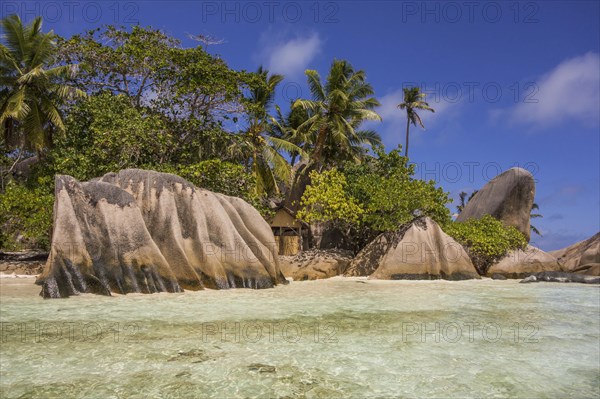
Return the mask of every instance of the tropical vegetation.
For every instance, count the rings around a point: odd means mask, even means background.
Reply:
[[[392,231],[420,216],[428,216],[443,226],[451,222],[450,213],[446,205],[451,202],[449,194],[436,185],[435,181],[425,181],[414,178],[414,165],[408,164],[408,159],[400,154],[401,147],[388,153],[379,148],[374,148],[375,155],[367,158],[361,163],[348,162],[338,169],[336,168],[319,173],[315,171],[311,172],[312,182],[304,192],[298,217],[309,223],[316,221],[329,223],[343,231],[357,251],[381,232]]]
[[[41,17],[26,25],[13,14],[0,21],[3,34],[0,55],[0,249],[45,248],[49,247],[55,174],[68,174],[82,181],[125,168],[144,168],[177,174],[201,187],[245,199],[267,217],[275,204],[281,204],[298,192],[297,217],[307,222],[328,224],[343,230],[357,251],[378,233],[396,229],[422,214],[431,217],[444,227],[449,226],[463,242],[480,252],[489,250],[450,221],[449,195],[434,182],[417,179],[407,156],[410,124],[425,127],[417,111],[433,111],[418,88],[406,88],[399,108],[407,112],[405,155],[400,147],[387,153],[377,132],[366,127],[366,122],[382,120],[376,109],[380,104],[364,70],[356,69],[346,60],[333,60],[324,78],[315,70],[305,71],[310,97],[277,105],[277,89],[286,78],[260,67],[257,71],[234,70],[219,56],[208,53],[204,46],[187,47],[163,31],[137,25],[130,29],[108,26],[65,38],[43,31]],[[493,251],[484,256],[497,256]]]
[[[500,221],[489,215],[486,215],[479,219],[470,219],[464,222],[452,222],[445,227],[445,232],[451,236],[458,242],[464,246],[475,266],[480,274],[485,275],[489,267],[494,263],[505,256],[508,251],[515,249],[524,249],[527,245],[527,241],[522,233],[512,226],[507,227]]]
[[[425,127],[420,116],[417,112],[417,110],[424,110],[432,112],[435,112],[425,100],[426,94],[418,87],[403,88],[404,97],[402,103],[398,104],[398,108],[406,111],[407,120],[406,129],[405,154],[408,158],[409,140],[409,135],[410,125],[419,126],[424,129]]]
[[[63,83],[73,68],[69,65],[56,65],[56,37],[52,32],[42,33],[42,17],[36,17],[31,24],[24,26],[18,15],[10,15],[0,22],[3,32],[4,43],[0,44],[0,134],[6,149],[18,151],[17,160],[24,156],[23,151],[33,151],[41,155],[42,151],[51,146],[55,136],[65,132],[61,104],[77,96],[83,96],[83,92]]]
[[[307,118],[296,128],[296,134],[305,138],[312,145],[310,160],[318,169],[340,162],[349,161],[359,161],[366,156],[368,148],[381,143],[381,139],[377,133],[371,130],[361,130],[360,126],[367,120],[381,121],[381,117],[373,109],[381,104],[373,97],[374,91],[372,87],[366,80],[366,73],[362,70],[355,71],[353,67],[345,60],[334,60],[325,84],[316,70],[309,70],[305,72],[312,99],[299,99],[294,102],[292,109],[302,108],[306,113]]]

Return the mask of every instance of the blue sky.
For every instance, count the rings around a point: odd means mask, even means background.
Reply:
[[[479,188],[498,173],[516,165],[533,172],[537,185],[536,201],[544,218],[534,220],[544,237],[533,236],[532,242],[546,250],[556,249],[586,238],[600,231],[600,2],[596,1],[288,1],[79,1],[3,1],[0,5],[1,16],[16,12],[29,21],[35,14],[45,17],[45,27],[66,37],[107,23],[127,25],[138,24],[163,29],[189,46],[197,45],[188,35],[210,35],[222,43],[209,46],[209,51],[220,56],[236,69],[254,70],[260,65],[287,76],[278,93],[278,102],[285,105],[291,97],[308,96],[303,71],[308,68],[317,70],[324,76],[333,59],[347,59],[357,69],[364,69],[382,105],[379,111],[385,121],[370,126],[381,134],[388,149],[404,142],[405,115],[394,107],[400,102],[402,87],[415,84],[422,87],[437,113],[423,115],[426,130],[411,130],[410,160],[418,165],[417,176],[437,180],[456,199],[459,192]]]

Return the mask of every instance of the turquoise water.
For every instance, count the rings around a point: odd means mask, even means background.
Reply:
[[[519,284],[515,281],[376,281],[338,278],[311,282],[298,282],[268,290],[239,290],[103,297],[88,295],[58,300],[41,300],[31,279],[0,279],[2,338],[0,369],[0,398],[241,398],[264,397],[282,398],[481,397],[598,397],[600,393],[600,288],[596,286],[551,283]]]

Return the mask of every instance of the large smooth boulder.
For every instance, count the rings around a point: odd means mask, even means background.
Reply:
[[[389,280],[406,279],[445,279],[452,280],[475,279],[480,278],[468,255],[461,245],[442,231],[438,224],[429,218],[425,217],[417,219],[399,231],[382,234],[360,251],[345,272],[345,276],[369,276],[374,279],[385,279]]]
[[[41,295],[48,298],[65,297],[81,293],[94,293],[108,295],[112,292],[124,294],[128,293],[179,292],[183,289],[198,290],[205,287],[218,289],[242,287],[247,288],[268,288],[286,281],[279,268],[275,242],[269,225],[253,207],[241,199],[214,193],[196,187],[178,176],[146,170],[128,169],[83,183],[69,176],[56,176],[54,226],[50,256],[44,271],[38,278],[37,283],[43,286]]]
[[[295,256],[280,256],[280,267],[283,274],[287,277],[289,277],[296,281],[301,280],[312,280],[329,278],[343,274],[352,260],[352,254],[350,251],[338,250],[323,250],[311,249],[313,250],[304,251]]]
[[[528,245],[524,250],[520,249],[511,251],[503,258],[489,268],[486,273],[488,276],[501,275],[508,278],[523,278],[536,273],[551,271],[563,271],[555,257],[535,247]]]
[[[535,180],[529,171],[517,167],[512,168],[497,176],[485,185],[466,205],[463,210],[458,216],[456,221],[463,222],[469,219],[478,219],[488,214],[501,221],[508,226],[513,226],[523,233],[528,241],[530,240],[530,215],[535,195]]]
[[[591,275],[600,276],[600,232],[589,239],[582,241],[560,250],[548,252],[557,258],[565,271]]]

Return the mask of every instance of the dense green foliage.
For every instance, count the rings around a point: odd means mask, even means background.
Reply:
[[[33,248],[48,249],[50,241],[49,239],[52,222],[52,213],[54,198],[45,185],[33,188],[12,182],[10,182],[0,197],[0,248],[7,250],[19,250]]]
[[[499,260],[506,255],[508,251],[519,248],[525,249],[527,242],[522,233],[512,226],[507,227],[501,222],[489,215],[486,215],[480,219],[470,219],[464,222],[454,222],[445,226],[444,230],[458,242],[462,244],[468,252],[480,274],[485,274],[488,268],[495,262]]]
[[[363,218],[364,223],[374,231],[390,231],[394,230],[418,216],[428,216],[443,226],[450,221],[450,213],[446,205],[451,202],[449,195],[432,180],[425,181],[414,178],[414,165],[409,165],[407,158],[400,155],[401,150],[399,148],[387,154],[381,149],[375,149],[376,157],[371,157],[361,164],[349,163],[344,170],[348,180],[348,189],[351,195],[361,203],[365,211]]]
[[[243,91],[261,84],[260,79],[254,74],[231,69],[221,58],[210,55],[200,46],[182,49],[180,41],[159,30],[134,26],[130,31],[113,26],[109,26],[104,29],[96,29],[60,42],[61,57],[67,62],[79,64],[79,72],[72,82],[89,93],[106,91],[127,96],[135,107],[148,106],[168,116],[174,121],[179,121],[189,128],[193,125],[205,128],[221,121],[232,113],[243,111],[241,104],[244,100]]]
[[[180,41],[158,30],[136,26],[130,30],[109,26],[102,30],[96,29],[60,42],[60,53],[65,61],[79,64],[79,72],[72,80],[73,84],[92,95],[107,92],[127,98],[132,106],[147,115],[154,114],[160,117],[170,140],[170,163],[194,163],[211,159],[218,159],[245,164],[249,168],[252,163],[249,159],[250,150],[239,131],[230,131],[231,127],[258,107],[244,93],[262,88],[266,83],[258,74],[233,70],[221,58],[207,53],[202,47],[182,48]]]
[[[312,180],[304,195],[299,216],[309,222],[328,222],[342,227],[355,238],[359,246],[379,232],[396,229],[419,215],[428,215],[443,225],[449,224],[448,195],[432,181],[414,179],[414,169],[397,149],[386,155],[377,132],[363,129],[363,122],[382,120],[374,110],[379,104],[363,70],[358,70],[345,60],[334,60],[324,81],[314,69],[305,71],[311,98],[293,101],[285,115],[275,102],[277,87],[285,78],[260,68],[255,72],[232,69],[221,57],[209,53],[201,46],[184,48],[180,41],[159,30],[137,26],[128,29],[110,26],[65,38],[41,32],[41,19],[36,19],[30,26],[22,26],[15,16],[4,19],[0,64],[2,76],[0,91],[2,126],[0,164],[2,216],[2,247],[13,248],[24,246],[45,247],[48,243],[54,175],[67,174],[83,181],[126,168],[143,168],[178,174],[200,187],[245,199],[266,215],[269,211],[265,204],[284,199],[296,187],[303,187]],[[414,110],[427,108],[422,95],[416,95],[405,107],[413,124],[420,120]],[[22,160],[37,153],[38,157],[29,159],[32,168],[21,174],[15,174]],[[308,166],[298,170],[313,171],[309,174],[295,173],[291,167],[299,161]]]
[[[381,232],[396,230],[418,216],[428,216],[443,226],[450,222],[450,214],[446,205],[452,201],[446,192],[436,186],[434,181],[423,181],[414,178],[414,165],[408,165],[407,158],[400,155],[400,148],[387,154],[381,149],[376,149],[376,157],[370,157],[360,164],[348,162],[340,172],[336,169],[319,173],[311,172],[312,182],[307,188],[302,198],[300,211],[298,217],[307,222],[329,222],[340,227],[349,234],[359,247]]]
[[[299,138],[305,142],[301,146],[306,150],[311,147],[310,161],[319,169],[324,166],[331,166],[347,161],[360,161],[366,156],[368,151],[365,147],[381,144],[380,136],[376,132],[369,130],[359,130],[364,121],[381,121],[381,117],[373,109],[381,104],[373,97],[374,91],[372,87],[366,80],[366,73],[361,70],[356,71],[347,61],[334,59],[325,83],[323,84],[317,70],[306,70],[307,82],[313,99],[299,99],[294,102],[292,109],[302,109],[305,113],[297,113],[294,117],[303,116],[307,118],[293,131],[288,131],[291,142],[297,142]]]
[[[202,162],[195,164],[176,167],[172,172],[177,174],[199,187],[232,196],[240,197],[250,201],[256,197],[247,195],[253,192],[254,182],[254,177],[245,171],[242,165],[225,162],[215,159]]]
[[[302,220],[308,223],[319,222],[334,222],[352,224],[360,224],[361,216],[364,212],[363,208],[359,204],[356,199],[352,197],[348,191],[348,185],[344,174],[335,168],[319,173],[313,171],[310,173],[311,183],[306,189],[302,198],[302,202],[303,208],[298,212],[297,217]]]
[[[98,95],[91,96],[75,105],[69,113],[66,123],[69,132],[78,132],[74,134],[69,134],[55,141],[54,148],[49,151],[45,165],[47,175],[68,174],[80,180],[86,180],[103,175],[108,172],[126,168],[146,166],[151,167],[167,163],[172,156],[173,138],[167,133],[165,124],[159,116],[147,113],[132,106],[126,96],[103,93]]]
[[[52,32],[42,33],[42,20],[39,16],[30,25],[24,26],[18,15],[10,15],[0,22],[4,32],[4,43],[0,45],[0,134],[6,147],[10,149],[40,151],[51,144],[56,133],[63,133],[65,129],[60,105],[69,98],[76,95],[82,96],[84,94],[60,82],[69,75],[70,67],[66,65],[50,67],[54,62],[56,53],[55,36]]]
[[[260,67],[257,72],[263,84],[250,91],[248,114],[248,127],[243,137],[246,147],[250,151],[249,155],[252,160],[252,170],[256,183],[256,194],[280,194],[278,182],[288,183],[291,178],[291,168],[281,151],[303,154],[301,149],[283,137],[278,137],[273,132],[272,116],[268,113],[274,101],[276,87],[285,78],[281,75],[273,74],[269,75],[268,71]]]

